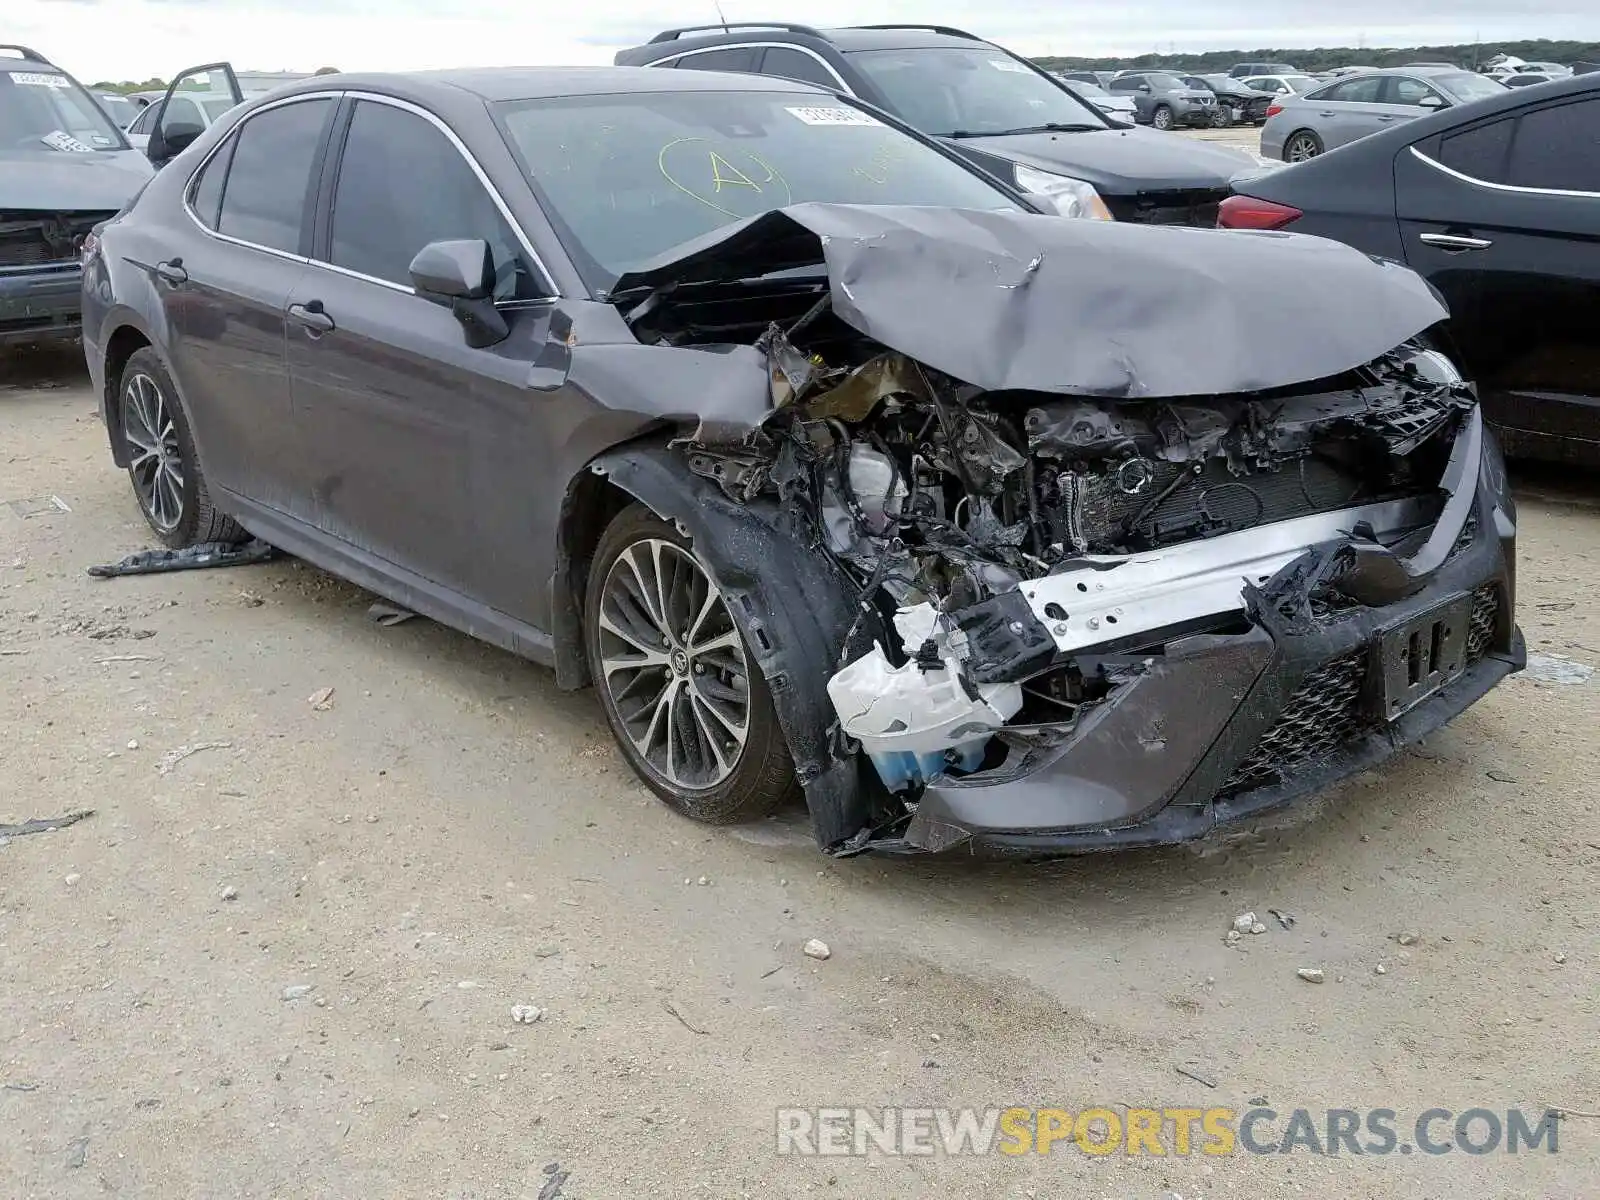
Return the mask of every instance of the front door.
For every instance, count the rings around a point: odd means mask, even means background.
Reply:
[[[1395,161],[1397,211],[1407,262],[1440,288],[1451,308],[1455,340],[1482,393],[1487,417],[1512,432],[1599,442],[1595,418],[1600,388],[1600,200],[1600,148],[1592,132],[1600,126],[1600,98],[1546,104],[1476,124],[1401,152]]]
[[[536,412],[550,397],[529,390],[531,366],[548,331],[550,306],[532,300],[544,290],[531,274],[509,225],[462,153],[433,121],[408,108],[363,98],[350,105],[343,154],[314,260],[287,304],[289,372],[305,451],[314,524],[363,555],[372,556],[527,621],[542,613],[542,592],[515,568],[531,560],[524,539],[498,521],[511,493],[527,487],[529,464],[537,462]],[[512,329],[508,340],[483,350],[469,347],[451,311],[413,294],[408,266],[418,251],[433,241],[475,238],[490,242],[501,274],[496,296]]]

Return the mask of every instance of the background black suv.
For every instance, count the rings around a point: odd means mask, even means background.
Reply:
[[[685,27],[662,32],[645,45],[618,52],[616,65],[757,73],[801,80],[856,96],[949,146],[1020,190],[1051,196],[1067,216],[1112,216],[1119,220],[1167,224],[1211,225],[1232,177],[1255,166],[1248,156],[1228,148],[1110,122],[1051,75],[1025,59],[969,33],[944,26],[878,25],[822,30],[800,24],[774,23]]]

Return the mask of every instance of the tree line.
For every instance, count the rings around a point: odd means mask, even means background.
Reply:
[[[1575,62],[1600,62],[1600,42],[1538,39],[1492,44],[1479,43],[1393,48],[1328,47],[1218,50],[1191,54],[1146,54],[1130,57],[1038,57],[1034,61],[1047,70],[1101,70],[1181,68],[1192,73],[1224,71],[1238,62],[1285,62],[1307,71],[1325,71],[1344,66],[1397,66],[1420,61],[1450,62],[1470,70],[1481,66],[1497,54],[1506,54],[1531,61],[1551,61],[1569,65]]]

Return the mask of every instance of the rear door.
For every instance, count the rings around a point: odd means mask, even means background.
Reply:
[[[1373,75],[1348,80],[1305,98],[1304,104],[1315,116],[1314,123],[1322,138],[1325,149],[1330,150],[1378,131],[1396,117],[1380,102],[1385,77]]]
[[[1449,100],[1439,91],[1424,79],[1411,77],[1395,76],[1385,78],[1381,105],[1385,111],[1380,118],[1380,128],[1416,119],[1451,106]]]
[[[521,506],[531,466],[544,458],[538,441],[550,396],[529,390],[530,367],[550,336],[550,289],[462,149],[433,117],[402,103],[363,97],[352,102],[312,264],[288,300],[288,358],[296,412],[302,429],[315,525],[365,556],[372,556],[525,620],[538,616],[543,581],[530,580],[526,541],[544,527]],[[510,338],[489,348],[471,348],[451,310],[415,295],[408,271],[413,257],[430,242],[480,238],[490,242],[499,271],[496,301],[511,328]]]
[[[1395,160],[1397,214],[1408,263],[1437,285],[1451,306],[1455,340],[1484,397],[1485,411],[1498,425],[1528,434],[1600,441],[1600,229],[1600,97],[1550,102],[1461,127],[1403,150]]]
[[[174,376],[185,390],[207,471],[218,485],[273,508],[303,516],[303,461],[292,418],[286,362],[284,309],[294,285],[304,273],[321,162],[337,99],[325,96],[282,101],[250,113],[199,167],[185,191],[190,233],[173,244],[174,253],[154,266],[169,325]]]

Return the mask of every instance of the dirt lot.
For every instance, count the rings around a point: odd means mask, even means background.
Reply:
[[[94,808],[95,815],[57,833],[10,837],[0,858],[0,1196],[827,1197],[1593,1197],[1600,1129],[1597,875],[1600,677],[1565,686],[1516,677],[1422,748],[1343,788],[1312,810],[1194,848],[1021,868],[821,858],[798,816],[746,830],[708,831],[673,817],[625,773],[590,696],[559,694],[548,673],[422,620],[384,629],[365,617],[371,597],[297,562],[100,583],[83,570],[150,544],[125,480],[112,466],[82,371],[72,353],[0,361],[0,824]],[[1391,1107],[1403,1132],[1422,1109],[1589,1109],[1560,1123],[1559,1153],[1091,1158],[1063,1144],[1047,1157],[817,1159],[774,1156],[774,1108],[781,1105],[1247,1105],[1265,1098],[1275,1110]],[[1520,617],[1534,651],[1600,664],[1600,500],[1572,476],[1523,478]],[[1222,935],[1249,908],[1268,926],[1229,949]],[[517,1003],[546,1009],[538,1024],[512,1023]],[[823,963],[800,954],[812,936],[833,948]],[[335,688],[325,712],[307,699]]]

